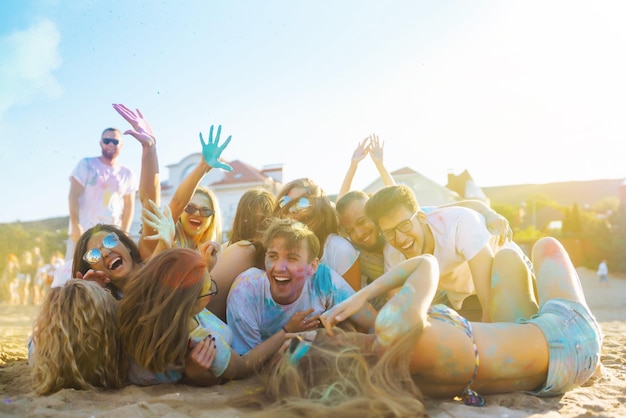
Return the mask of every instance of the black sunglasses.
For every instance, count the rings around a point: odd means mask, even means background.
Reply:
[[[193,204],[189,204],[185,207],[184,211],[190,215],[197,213],[195,212],[199,212],[200,216],[205,217],[209,217],[213,215],[214,215],[215,211],[212,209],[204,207],[197,207]]]
[[[112,143],[116,146],[120,144],[118,143],[121,142],[117,139],[109,138],[102,138],[102,142],[106,145],[108,145]]]
[[[198,299],[205,298],[203,297],[213,296],[217,294],[218,292],[218,287],[216,282],[212,279],[211,280],[211,287],[208,293],[198,296]]]

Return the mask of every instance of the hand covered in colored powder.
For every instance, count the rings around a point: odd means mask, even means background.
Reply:
[[[231,135],[227,138],[223,145],[219,146],[219,140],[221,132],[221,126],[219,124],[215,138],[213,140],[213,126],[212,124],[206,143],[200,131],[199,135],[202,146],[202,154],[205,161],[208,165],[214,168],[221,168],[228,171],[232,171],[232,167],[225,163],[220,162],[219,159],[223,151],[227,146],[231,140]]]

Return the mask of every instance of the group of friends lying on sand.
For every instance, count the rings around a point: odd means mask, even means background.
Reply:
[[[420,207],[411,188],[396,184],[382,164],[382,145],[374,134],[357,145],[335,205],[311,178],[288,182],[276,196],[260,188],[246,192],[239,202],[228,243],[222,246],[219,207],[213,192],[197,185],[211,168],[232,169],[219,159],[231,138],[220,145],[221,127],[201,141],[203,158],[180,185],[168,205],[161,205],[154,133],[140,112],[113,105],[134,129],[128,132],[144,146],[139,194],[142,205],[142,232],[137,243],[115,226],[100,224],[82,233],[75,246],[71,278],[56,281],[41,307],[28,348],[35,392],[48,395],[64,388],[116,388],[127,384],[148,385],[177,382],[206,386],[258,374],[265,389],[252,400],[283,410],[314,411],[322,406],[340,412],[345,408],[398,416],[412,416],[423,410],[422,397],[458,397],[468,405],[483,406],[485,394],[524,391],[539,396],[556,396],[586,382],[600,367],[602,332],[587,305],[575,268],[562,245],[554,238],[543,238],[532,247],[532,262],[513,241],[506,220],[480,202],[468,201],[435,208]],[[371,196],[349,189],[358,164],[369,154],[386,186]]]

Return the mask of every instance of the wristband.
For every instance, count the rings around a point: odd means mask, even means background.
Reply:
[[[289,333],[286,328],[287,327],[283,326],[282,329],[287,335]]]

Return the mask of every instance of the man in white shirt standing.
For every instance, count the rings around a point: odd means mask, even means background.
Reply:
[[[84,158],[80,161],[70,175],[69,210],[70,217],[69,234],[67,245],[66,260],[72,260],[75,243],[84,231],[99,223],[114,225],[127,232],[129,231],[133,216],[135,195],[137,188],[135,177],[130,169],[119,164],[117,160],[123,145],[121,132],[114,128],[107,128],[102,132],[100,142],[101,156]]]

